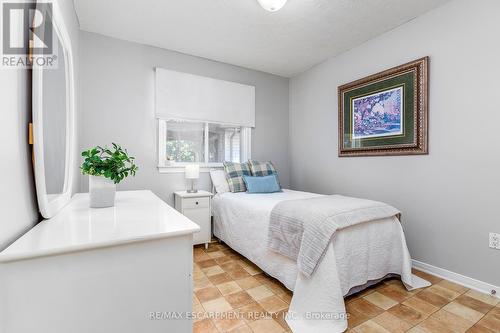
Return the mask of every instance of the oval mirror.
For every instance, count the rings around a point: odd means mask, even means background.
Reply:
[[[41,40],[46,45],[51,44],[52,52],[48,54],[36,54],[33,50],[33,81],[32,92],[33,114],[34,161],[35,180],[39,209],[44,218],[50,218],[57,214],[70,200],[72,192],[72,185],[74,150],[74,86],[73,59],[70,40],[67,30],[56,2],[52,2],[50,7],[42,5],[38,7],[33,20],[37,20],[36,15],[43,15],[39,19],[50,23],[44,27],[43,31],[35,33],[31,45],[34,51],[37,46],[32,46]],[[51,25],[51,29],[46,27]]]

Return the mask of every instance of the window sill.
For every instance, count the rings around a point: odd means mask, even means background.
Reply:
[[[171,165],[167,166],[158,166],[158,169],[159,173],[184,173],[185,171],[185,166],[183,165]],[[222,169],[223,165],[221,164],[219,165],[200,165],[200,173],[207,173],[214,169]]]

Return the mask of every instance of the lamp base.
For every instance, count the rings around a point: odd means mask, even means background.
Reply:
[[[189,179],[190,181],[190,188],[186,189],[187,193],[197,193],[198,191],[195,185],[196,185],[196,180],[194,179]]]

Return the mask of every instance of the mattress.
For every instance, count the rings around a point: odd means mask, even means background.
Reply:
[[[411,259],[407,248],[403,230],[399,220],[395,217],[362,223],[340,230],[335,233],[316,270],[311,277],[307,277],[299,271],[296,262],[280,254],[267,250],[267,237],[271,211],[277,203],[286,200],[304,199],[320,196],[320,194],[288,190],[279,193],[263,194],[235,193],[224,193],[215,195],[212,202],[214,218],[214,234],[236,251],[257,265],[265,272],[278,280],[294,292],[286,320],[293,332],[335,333],[345,331],[347,327],[347,319],[343,297],[389,275],[399,275],[408,290],[428,286],[428,282],[411,274]],[[310,313],[327,315],[327,320],[311,318]]]
[[[214,235],[261,268],[264,272],[280,281],[290,290],[294,290],[298,272],[296,262],[280,254],[267,250],[267,237],[270,214],[276,204],[285,200],[303,199],[321,196],[320,194],[284,189],[283,192],[266,194],[234,193],[229,192],[215,195],[212,202],[214,217]],[[370,281],[350,280],[349,277],[358,275],[354,270],[367,268],[356,266],[356,260],[358,249],[363,248],[368,244],[372,244],[371,249],[376,252],[381,252],[380,246],[400,248],[401,244],[393,244],[399,241],[397,236],[399,226],[390,218],[352,227],[337,232],[333,244],[336,254],[340,261],[348,258],[351,264],[339,262],[337,267],[344,267],[350,271],[339,271],[343,294],[348,295],[351,288],[368,285]],[[374,280],[379,279],[387,274],[381,272]]]

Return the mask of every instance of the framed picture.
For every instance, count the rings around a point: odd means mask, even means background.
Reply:
[[[427,131],[428,125],[428,56],[411,62],[338,87],[339,113],[339,157],[352,156],[402,155],[419,154],[428,154],[428,146]]]

